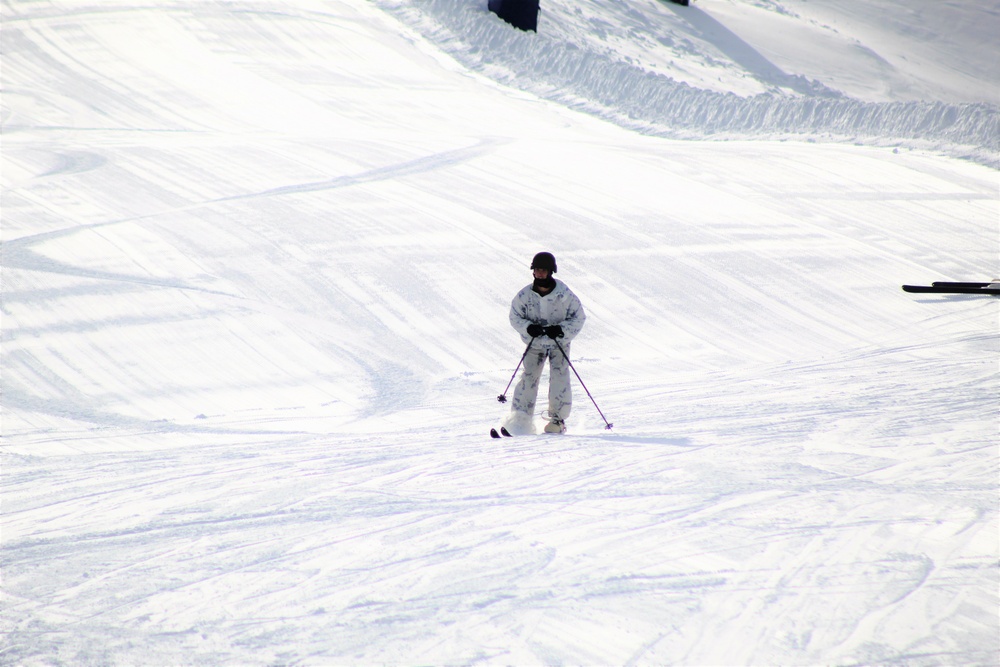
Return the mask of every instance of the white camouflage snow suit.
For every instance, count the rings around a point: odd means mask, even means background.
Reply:
[[[524,359],[521,377],[514,390],[510,416],[504,421],[508,429],[524,432],[533,432],[532,417],[535,406],[539,384],[546,359],[549,360],[550,377],[548,399],[548,418],[564,421],[570,414],[572,403],[569,363],[552,339],[543,335],[534,339]],[[561,325],[564,336],[557,340],[566,354],[570,355],[570,343],[581,330],[586,318],[580,299],[561,281],[557,279],[555,289],[543,296],[535,292],[530,284],[521,289],[513,299],[509,315],[510,324],[520,335],[526,346],[532,339],[526,330],[531,323],[544,326]]]

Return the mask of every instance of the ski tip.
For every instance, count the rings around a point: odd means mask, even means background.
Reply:
[[[500,435],[495,428],[490,429],[490,436],[493,438],[498,439],[502,437]]]
[[[501,427],[500,431],[504,437],[513,437],[507,430],[505,427]]]

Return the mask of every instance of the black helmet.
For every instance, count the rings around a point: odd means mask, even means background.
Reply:
[[[555,273],[557,269],[555,257],[550,252],[539,252],[534,257],[531,264],[531,269],[543,269]]]

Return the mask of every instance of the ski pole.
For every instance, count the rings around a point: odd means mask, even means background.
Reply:
[[[551,340],[553,340],[571,368],[590,399],[594,405],[606,425],[605,429],[608,430],[612,429],[613,424],[608,422],[591,394],[582,380],[582,379],[556,337]]]
[[[536,337],[532,337],[527,346],[513,373],[510,381],[502,394],[497,397],[498,402],[502,403],[506,403],[507,400],[506,393],[509,389],[529,350],[535,338]]]

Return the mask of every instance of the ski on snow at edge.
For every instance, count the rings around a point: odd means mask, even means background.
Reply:
[[[925,286],[903,285],[902,289],[907,292],[916,293],[964,294],[996,295],[1000,295],[1000,284],[993,288],[991,283],[982,284],[978,283],[964,283],[954,284],[936,283],[930,286]]]
[[[989,287],[995,283],[985,282],[953,282],[937,281],[931,283],[931,286],[938,287],[970,288],[982,288]]]

